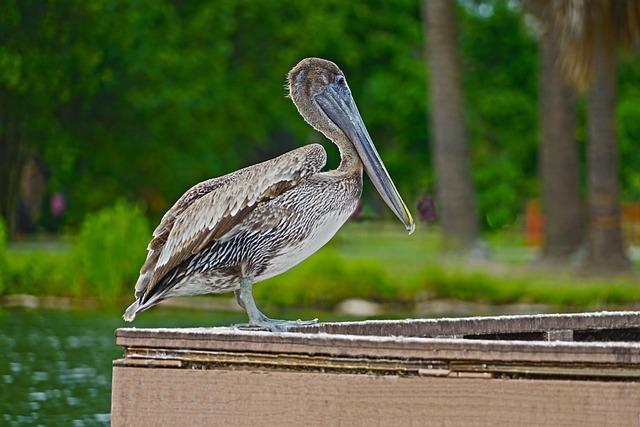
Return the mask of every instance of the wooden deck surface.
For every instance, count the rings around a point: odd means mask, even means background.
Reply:
[[[116,343],[125,349],[125,357],[114,362],[112,409],[112,425],[517,425],[640,425],[640,312],[521,316],[451,319],[357,322],[321,324],[284,334],[228,328],[150,329],[127,328],[116,330]]]

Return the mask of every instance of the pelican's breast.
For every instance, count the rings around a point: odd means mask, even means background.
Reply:
[[[277,275],[295,266],[313,254],[328,242],[337,232],[353,213],[357,207],[362,187],[362,177],[356,175],[346,179],[336,179],[331,177],[330,173],[319,174],[297,190],[300,194],[291,194],[292,198],[303,197],[303,201],[296,208],[301,216],[300,220],[289,225],[287,232],[289,236],[286,243],[281,249],[269,262],[265,270],[255,280],[260,281]]]

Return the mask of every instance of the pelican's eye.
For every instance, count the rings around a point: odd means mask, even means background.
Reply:
[[[346,86],[346,81],[344,76],[342,75],[337,75],[335,80],[338,85],[342,86]]]

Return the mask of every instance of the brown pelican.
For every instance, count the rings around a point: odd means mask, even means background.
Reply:
[[[131,321],[139,313],[170,297],[234,291],[239,305],[245,309],[251,326],[278,331],[309,322],[268,319],[256,306],[252,294],[253,284],[284,272],[304,260],[328,242],[354,211],[361,195],[363,166],[382,198],[411,234],[414,229],[413,220],[383,164],[358,111],[343,73],[332,61],[316,58],[307,58],[298,63],[288,74],[289,96],[306,122],[338,146],[341,157],[339,168],[329,171],[321,171],[326,161],[326,152],[320,144],[312,144],[299,148],[268,161],[199,183],[190,189],[168,210],[155,230],[148,246],[148,254],[135,287],[136,301],[125,311],[124,320]]]

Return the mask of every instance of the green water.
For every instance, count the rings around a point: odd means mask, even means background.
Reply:
[[[6,309],[0,308],[0,426],[100,426],[109,425],[112,360],[122,356],[122,350],[114,345],[114,329],[125,325],[118,312]],[[135,327],[177,327],[225,325],[246,321],[242,314],[196,311],[152,310],[143,314],[135,323]]]

